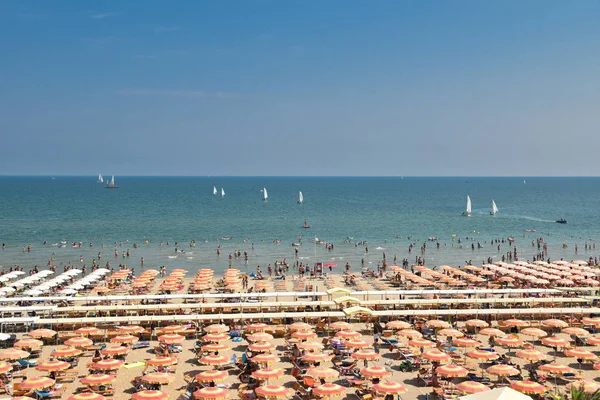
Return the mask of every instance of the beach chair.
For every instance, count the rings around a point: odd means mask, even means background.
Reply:
[[[37,360],[26,360],[21,359],[17,360],[18,364],[23,368],[35,367],[37,364]]]

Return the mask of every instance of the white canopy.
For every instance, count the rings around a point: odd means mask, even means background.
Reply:
[[[532,400],[532,398],[513,389],[509,387],[501,387],[503,388],[498,388],[488,391],[469,395],[460,397],[459,400]]]

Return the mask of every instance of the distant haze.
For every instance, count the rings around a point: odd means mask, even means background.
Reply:
[[[600,82],[598,78],[600,31],[598,1],[392,1],[337,0],[325,1],[119,1],[85,2],[70,0],[51,2],[5,0],[0,3],[0,169],[2,175],[202,175],[455,176],[599,176],[600,167],[599,148]]]

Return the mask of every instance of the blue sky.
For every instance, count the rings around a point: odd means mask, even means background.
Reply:
[[[233,175],[517,175],[598,175],[600,84],[598,77],[600,30],[598,1],[325,1],[7,1],[0,2],[0,174]]]

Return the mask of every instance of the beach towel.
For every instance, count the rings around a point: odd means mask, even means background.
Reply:
[[[124,368],[130,369],[131,368],[141,367],[146,365],[145,362],[141,361],[143,362],[139,362],[127,364],[124,365]]]

